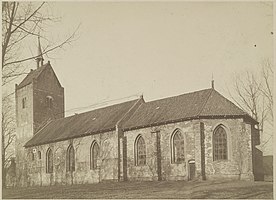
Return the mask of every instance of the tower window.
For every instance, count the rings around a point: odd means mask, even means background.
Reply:
[[[26,98],[25,96],[22,100],[22,107],[23,109],[26,108]]]
[[[47,96],[46,99],[47,108],[51,108],[49,109],[53,108],[53,98],[51,96]]]

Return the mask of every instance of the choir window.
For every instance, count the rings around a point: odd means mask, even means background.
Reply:
[[[227,160],[227,135],[225,130],[222,126],[218,126],[215,130],[213,134],[213,147],[214,161],[219,160]]]

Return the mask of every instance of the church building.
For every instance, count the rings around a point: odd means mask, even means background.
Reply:
[[[259,131],[254,127],[259,123],[214,89],[214,84],[211,88],[153,101],[145,102],[142,96],[137,99],[97,109],[67,117],[64,114],[64,89],[58,79],[50,63],[43,64],[42,56],[37,58],[37,69],[31,71],[20,84],[16,85],[16,107],[17,129],[16,152],[16,173],[18,186],[44,186],[60,184],[77,184],[96,183],[106,181],[138,181],[185,180],[201,179],[203,180],[223,178],[249,180],[256,180],[258,175],[256,159],[261,155],[255,146],[260,144]]]

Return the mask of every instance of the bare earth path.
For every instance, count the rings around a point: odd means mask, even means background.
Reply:
[[[246,199],[273,199],[273,182],[257,182],[235,181],[194,181],[190,182],[184,181],[163,181],[161,182],[129,182],[89,184],[84,185],[60,186],[31,187],[27,188],[3,189],[3,199],[14,198],[24,198],[22,199],[40,198],[44,199],[49,198],[56,198],[60,199],[65,198],[77,198],[75,199],[84,198],[88,199],[95,198],[134,198],[138,199],[145,198],[156,199],[154,198],[179,199],[189,199],[193,198],[200,199],[219,199],[226,198],[235,199],[239,198]]]

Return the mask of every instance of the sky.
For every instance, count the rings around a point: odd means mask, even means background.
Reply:
[[[62,41],[80,25],[77,34],[77,39],[72,44],[67,46],[62,50],[49,54],[49,58],[45,57],[45,61],[50,60],[52,66],[65,90],[65,110],[72,110],[65,115],[83,112],[96,103],[118,99],[123,101],[143,94],[145,101],[149,101],[203,89],[210,88],[213,75],[215,83],[215,89],[228,98],[227,87],[231,87],[234,72],[242,74],[247,69],[258,71],[263,60],[273,58],[273,28],[272,3],[264,2],[137,2],[48,2],[48,9],[55,16],[60,16],[60,22],[49,25],[43,34],[52,41]],[[27,50],[31,54],[36,53],[37,39],[28,44]],[[30,68],[36,68],[36,64],[33,60],[30,64]],[[47,45],[47,41],[41,39],[42,47]]]

